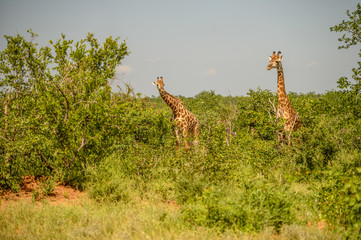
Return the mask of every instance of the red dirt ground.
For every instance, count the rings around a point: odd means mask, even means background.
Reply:
[[[24,200],[33,201],[34,191],[39,193],[36,199],[37,201],[46,200],[50,204],[55,204],[53,205],[62,204],[68,204],[75,203],[85,197],[85,193],[77,190],[68,186],[65,186],[57,182],[55,189],[50,195],[46,196],[42,193],[40,187],[39,189],[39,184],[42,180],[37,180],[32,176],[26,176],[23,180],[20,191],[16,193],[9,191],[4,191],[0,193],[1,206],[5,205],[4,204],[16,201]]]

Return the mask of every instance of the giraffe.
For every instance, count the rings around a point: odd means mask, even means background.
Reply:
[[[177,148],[180,144],[179,132],[181,132],[184,138],[185,149],[189,150],[190,149],[189,145],[187,141],[188,133],[189,133],[195,137],[194,143],[197,147],[198,142],[199,126],[199,122],[196,116],[192,113],[186,109],[181,99],[175,97],[164,90],[163,77],[157,77],[157,83],[152,82],[158,89],[160,95],[165,102],[171,109],[173,113],[171,120],[173,124],[173,133],[176,138],[176,142]]]
[[[291,144],[290,137],[291,133],[301,128],[302,124],[301,120],[297,112],[293,109],[289,100],[286,93],[284,75],[281,61],[283,60],[283,56],[280,56],[281,52],[279,50],[276,56],[275,51],[274,51],[272,56],[268,57],[270,61],[267,67],[267,71],[273,68],[277,68],[278,84],[277,82],[278,103],[276,115],[277,118],[282,118],[285,120],[283,130],[278,132],[278,140],[282,145],[284,141],[289,145]]]

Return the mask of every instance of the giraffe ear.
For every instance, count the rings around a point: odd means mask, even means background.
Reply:
[[[270,56],[268,57],[271,62],[272,57]]]
[[[282,61],[283,60],[283,56],[281,56],[280,58],[279,56],[279,61]]]
[[[156,86],[158,85],[153,81],[152,80],[152,84]]]

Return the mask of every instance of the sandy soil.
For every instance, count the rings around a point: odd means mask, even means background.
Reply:
[[[4,191],[0,192],[0,198],[1,202],[0,206],[3,207],[10,203],[15,202],[22,200],[33,201],[35,193],[36,191],[36,200],[40,202],[45,200],[50,204],[55,204],[53,205],[62,204],[71,204],[79,202],[83,198],[84,198],[86,194],[69,186],[65,186],[60,183],[57,183],[55,188],[53,192],[47,196],[43,195],[41,188],[39,188],[39,184],[41,183],[41,179],[36,179],[32,176],[26,176],[23,180],[20,191],[16,193],[9,191]]]

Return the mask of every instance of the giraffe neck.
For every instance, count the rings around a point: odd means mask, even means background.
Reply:
[[[167,105],[172,109],[173,113],[175,113],[179,112],[179,108],[184,105],[181,104],[181,106],[179,103],[181,100],[175,97],[164,90],[159,90],[160,95]]]
[[[277,86],[278,100],[278,105],[281,106],[285,106],[289,101],[286,93],[285,86],[284,75],[282,65],[280,62],[277,68],[278,82]]]

